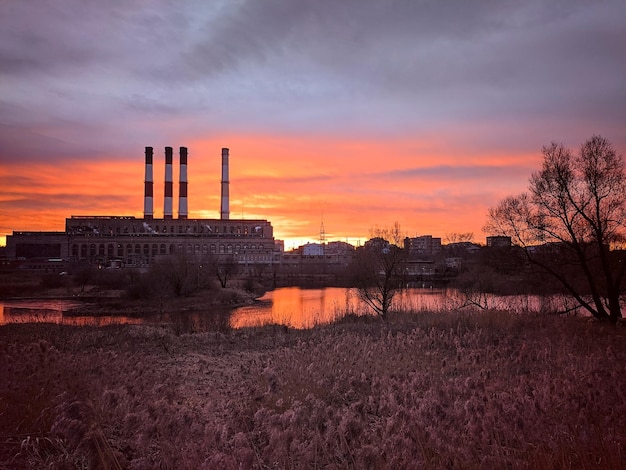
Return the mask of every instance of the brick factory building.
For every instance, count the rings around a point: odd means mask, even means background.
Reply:
[[[272,264],[280,253],[276,252],[272,226],[269,221],[260,219],[231,219],[229,208],[229,152],[227,148],[222,149],[221,205],[219,219],[189,219],[187,204],[187,148],[180,146],[179,218],[173,218],[172,147],[165,147],[165,178],[163,219],[154,219],[153,202],[153,147],[145,147],[144,217],[124,216],[72,216],[66,219],[65,232],[14,232],[7,237],[6,259],[28,261],[48,259],[52,261],[80,262],[109,267],[148,267],[161,257],[173,255],[193,256],[199,259],[210,256],[234,261],[244,265]]]

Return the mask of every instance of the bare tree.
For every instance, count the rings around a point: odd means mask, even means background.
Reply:
[[[554,277],[580,305],[598,319],[616,322],[621,318],[620,291],[626,267],[626,257],[623,249],[626,238],[626,177],[623,159],[605,138],[595,135],[581,146],[579,153],[575,154],[561,144],[554,143],[543,148],[543,168],[530,177],[529,192],[506,198],[489,211],[485,232],[511,236],[514,243],[522,247],[529,261]]]
[[[239,266],[232,255],[228,255],[230,256],[224,257],[216,258],[213,265],[215,274],[220,283],[222,288],[226,288],[228,282],[232,277],[236,276],[239,270]]]
[[[375,236],[356,251],[356,266],[355,281],[359,297],[381,317],[386,320],[394,295],[401,287],[405,267],[406,251],[399,245],[403,239],[399,224],[397,221],[391,229],[376,229],[372,232]]]
[[[444,237],[444,244],[468,243],[473,242],[474,236],[473,232],[453,232],[449,233],[446,233]]]

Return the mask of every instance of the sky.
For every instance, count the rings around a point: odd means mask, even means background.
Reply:
[[[221,147],[230,148],[230,218],[268,218],[287,248],[319,240],[322,224],[327,241],[340,240],[356,244],[397,221],[406,236],[433,235],[445,239],[456,233],[472,232],[476,241],[484,244],[486,215],[503,197],[526,190],[531,173],[541,166],[541,147],[555,141],[575,149],[594,134],[607,138],[622,155],[626,154],[626,3],[622,0],[483,0],[469,1],[407,0],[153,0],[0,0],[0,246],[12,231],[64,231],[65,218],[75,215],[143,215],[144,147],[154,147],[155,217],[163,217],[164,146],[174,147],[174,216],[177,210],[177,147],[189,148],[189,218],[220,218]]]

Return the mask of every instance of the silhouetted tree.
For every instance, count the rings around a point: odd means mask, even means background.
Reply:
[[[81,288],[81,292],[84,292],[87,285],[91,283],[95,279],[96,268],[89,266],[84,266],[76,270],[74,277],[74,282]]]
[[[403,248],[399,246],[403,239],[400,229],[400,225],[396,222],[391,229],[374,229],[375,237],[370,239],[364,246],[358,249],[355,258],[355,283],[359,297],[380,316],[385,320],[394,296],[401,287],[405,268],[406,252]]]
[[[444,244],[472,243],[474,238],[473,232],[465,232],[461,233],[457,232],[453,232],[449,233],[446,233],[444,237]]]
[[[598,319],[616,322],[621,318],[620,289],[626,268],[626,259],[623,248],[626,240],[626,177],[623,159],[605,138],[595,135],[581,146],[579,153],[575,154],[561,144],[554,143],[543,148],[544,159],[542,169],[531,176],[528,192],[506,198],[489,211],[486,233],[511,236],[514,243],[522,247],[528,260],[558,280],[565,289],[585,309]]]
[[[213,259],[213,269],[216,276],[222,288],[226,288],[228,281],[238,273],[239,267],[233,256],[231,255],[225,257],[217,258],[217,257]]]

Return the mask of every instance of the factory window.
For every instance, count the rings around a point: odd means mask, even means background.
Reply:
[[[174,244],[171,244],[169,250],[169,254],[174,254],[176,252],[176,248]]]
[[[124,256],[124,251],[123,246],[122,244],[118,244],[117,247],[117,256],[121,258],[122,257]]]
[[[247,244],[244,244],[243,246],[244,254],[248,248]]]
[[[233,248],[232,244],[228,244],[227,247],[227,252],[228,254],[232,254],[233,252]]]
[[[183,229],[182,226],[178,226],[178,233],[183,233]]]
[[[75,245],[72,245],[72,256],[74,257],[78,257],[79,251],[79,246],[77,244],[73,244]]]
[[[163,255],[167,254],[166,251],[166,246],[165,244],[161,244],[160,247],[160,254]]]
[[[107,256],[109,257],[113,257],[114,255],[114,245],[112,244],[108,244],[107,247]]]
[[[123,229],[123,233],[126,234],[130,231],[129,230],[127,226],[124,226]]]
[[[220,244],[219,249],[220,254],[224,254],[225,252],[225,246],[222,244]]]
[[[230,226],[230,232],[231,234],[235,233],[235,228],[234,226]]]
[[[177,248],[177,252],[179,253],[183,253],[183,246],[182,244],[178,244]]]
[[[141,253],[141,246],[139,244],[135,244],[135,246],[134,250],[135,254],[140,255]]]
[[[148,256],[150,252],[150,246],[148,244],[144,244],[143,249],[143,254],[146,256]]]
[[[154,256],[158,254],[158,248],[157,244],[152,244],[152,248],[151,255]]]
[[[127,244],[126,251],[127,251],[127,255],[131,255],[133,251],[132,249],[132,245],[131,244]]]
[[[194,252],[196,255],[200,254],[200,245],[198,244],[197,243],[194,247]]]
[[[235,252],[238,253],[241,251],[241,246],[242,245],[238,244],[236,245],[235,246]]]
[[[93,257],[94,256],[96,255],[96,245],[91,243],[89,251],[89,256]]]
[[[202,252],[203,256],[204,254],[208,254],[208,245],[204,244],[202,246]]]
[[[104,244],[99,244],[98,250],[98,254],[101,256],[104,256],[105,252],[105,248]]]
[[[215,254],[216,252],[216,246],[215,244],[211,244],[210,247],[210,252],[211,254]]]

